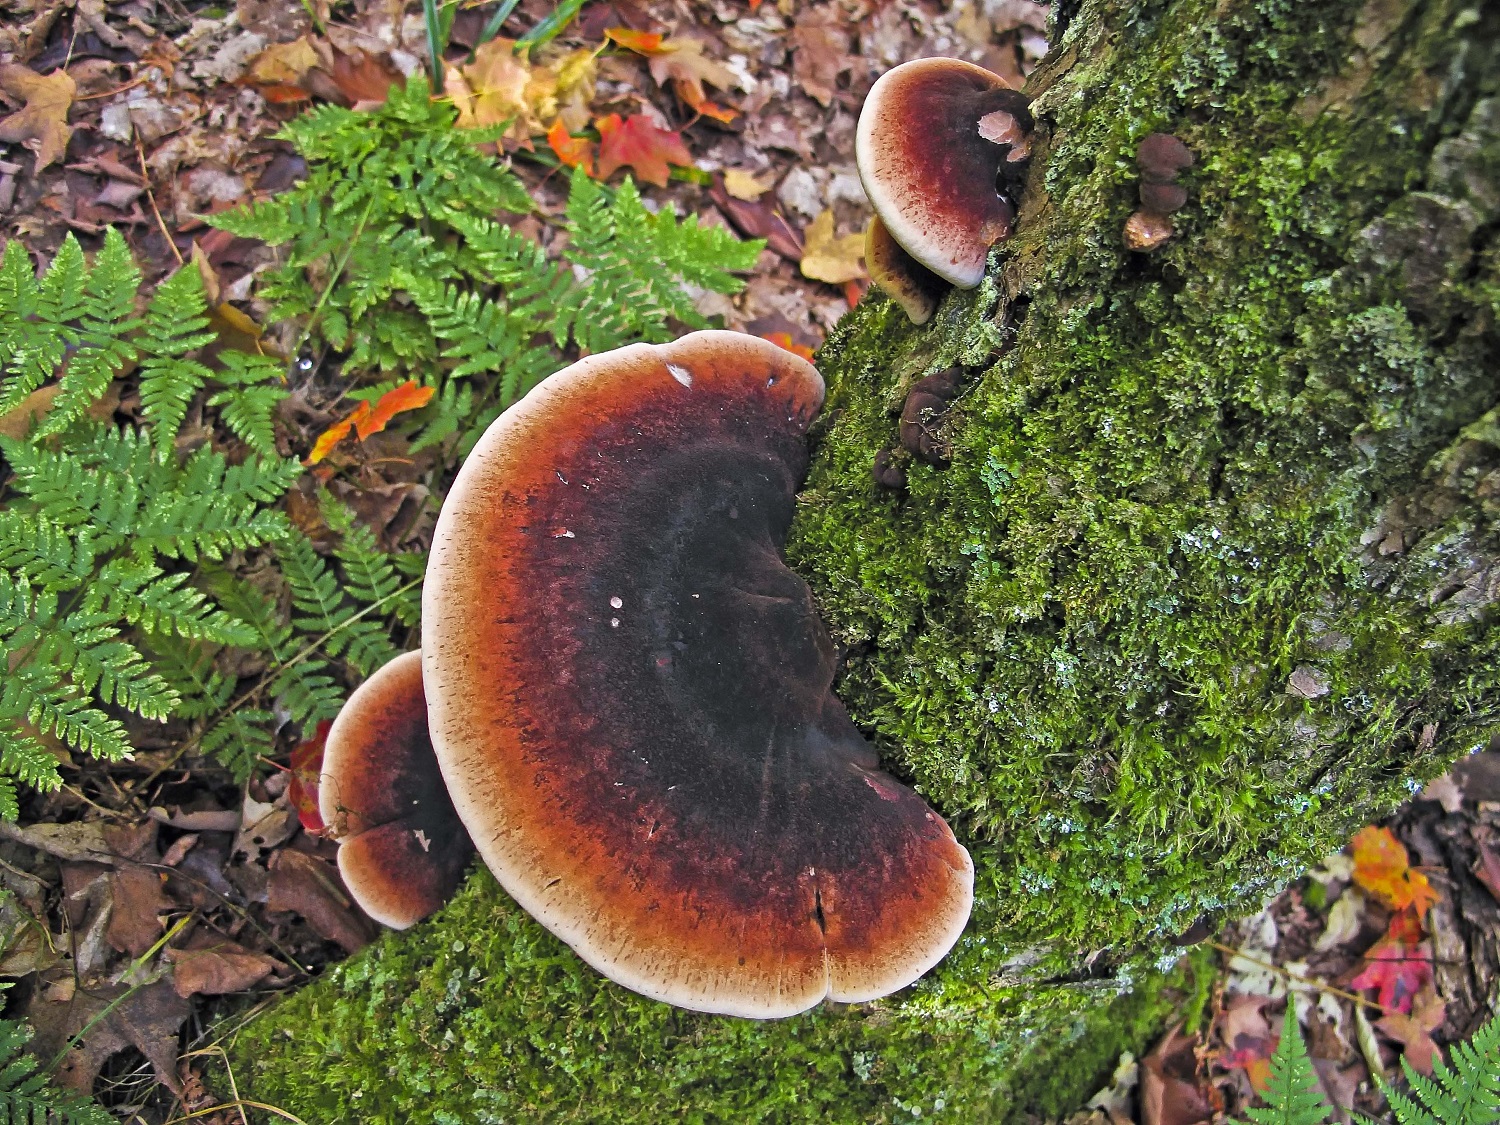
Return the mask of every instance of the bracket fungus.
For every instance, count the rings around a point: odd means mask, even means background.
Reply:
[[[959,288],[975,288],[984,276],[989,246],[1010,235],[1018,212],[1013,198],[1028,166],[1033,122],[1025,95],[1008,87],[1000,77],[974,64],[951,58],[925,58],[904,63],[883,74],[870,89],[856,128],[856,162],[865,191],[879,219],[896,243],[921,265]]]
[[[420,652],[407,652],[381,667],[353,693],[329,729],[319,781],[319,803],[322,820],[339,843],[338,864],[346,886],[361,908],[375,920],[394,929],[405,929],[437,909],[457,889],[474,848],[450,801],[430,740]]]
[[[422,651],[433,744],[456,808],[491,871],[525,909],[605,975],[639,993],[689,1009],[759,1018],[789,1016],[824,1000],[867,1001],[908,985],[945,955],[965,925],[972,903],[973,863],[945,823],[917,794],[887,774],[831,689],[837,655],[807,586],[780,558],[807,459],[806,428],[823,403],[823,381],[810,363],[757,338],[715,330],[589,357],[548,378],[490,427],[461,468],[439,517],[424,590]]]

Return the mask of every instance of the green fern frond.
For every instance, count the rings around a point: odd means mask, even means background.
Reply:
[[[251,776],[262,757],[268,759],[275,754],[274,715],[261,709],[243,708],[225,716],[206,732],[200,742],[201,749],[230,771],[236,780],[242,783]]]
[[[32,1036],[30,1029],[18,1021],[0,1020],[0,1125],[110,1125],[114,1120],[108,1112],[84,1096],[54,1088],[37,1060],[25,1050]]]
[[[1288,1002],[1281,1038],[1271,1060],[1271,1072],[1264,1098],[1267,1108],[1250,1108],[1246,1111],[1255,1125],[1321,1125],[1328,1120],[1331,1111],[1320,1092],[1296,1018],[1295,1004]]]
[[[273,417],[276,406],[290,394],[284,385],[284,372],[281,364],[270,357],[226,350],[219,355],[221,370],[215,373],[214,381],[225,388],[209,397],[208,406],[219,408],[220,416],[233,434],[263,458],[276,457]]]
[[[147,309],[141,345],[146,357],[141,366],[140,393],[143,413],[152,422],[156,448],[164,452],[170,450],[191,399],[213,374],[191,354],[216,339],[214,332],[209,332],[202,278],[195,266],[186,266],[180,269],[159,287]]]
[[[1415,1071],[1403,1055],[1402,1069],[1415,1098],[1391,1088],[1382,1080],[1381,1087],[1400,1125],[1492,1125],[1500,1120],[1500,1016],[1486,1023],[1467,1043],[1454,1044],[1450,1049],[1450,1061],[1446,1065],[1441,1058],[1435,1058],[1432,1077],[1428,1078]]]

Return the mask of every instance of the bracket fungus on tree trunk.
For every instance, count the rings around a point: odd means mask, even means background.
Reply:
[[[440,513],[424,589],[423,657],[433,743],[455,805],[489,868],[523,907],[606,976],[640,993],[689,1009],[759,1018],[790,1016],[823,1000],[871,1000],[909,984],[944,956],[964,927],[972,904],[973,864],[944,821],[913,791],[887,774],[831,689],[837,655],[806,586],[779,554],[807,463],[806,428],[823,403],[823,382],[812,365],[760,339],[727,332],[697,332],[669,345],[636,345],[584,359],[547,379],[490,427],[462,468]]]
[[[421,652],[407,652],[383,665],[353,693],[329,729],[319,781],[320,814],[331,835],[339,841],[338,864],[346,886],[361,908],[375,920],[394,929],[405,929],[437,909],[458,887],[474,848],[449,799],[428,734],[428,706],[424,695]]]
[[[872,87],[860,112],[855,141],[857,167],[869,201],[890,237],[916,262],[958,288],[974,288],[983,279],[990,245],[1010,235],[1017,215],[1014,196],[1029,164],[1032,123],[1027,96],[1008,87],[1000,77],[970,62],[942,57],[913,60],[884,73]]]

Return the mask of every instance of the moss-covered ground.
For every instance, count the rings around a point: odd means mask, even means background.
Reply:
[[[1248,907],[1500,724],[1500,646],[1491,605],[1500,595],[1500,365],[1498,221],[1500,217],[1500,11],[1441,0],[1188,0],[1173,4],[1085,4],[1063,37],[1035,108],[1048,132],[1018,237],[992,257],[991,279],[917,332],[879,297],[849,316],[819,356],[832,393],[790,551],[850,655],[839,691],[889,762],[948,818],[978,864],[974,920],[952,955],[912,991],[885,1002],[765,1025],[677,1012],[610,986],[516,910],[483,875],[440,918],[357,957],[243,1033],[233,1055],[247,1088],[311,1121],[778,1120],[1006,1119],[1067,1108],[1178,996],[1182,983],[1151,972],[1167,938],[1201,918]],[[1197,154],[1175,240],[1149,256],[1125,252],[1119,235],[1136,197],[1135,144],[1152,130],[1175,133]],[[893,446],[904,389],[926,372],[961,365],[966,390],[943,425],[952,466],[909,465],[905,492],[876,488],[873,453]]]

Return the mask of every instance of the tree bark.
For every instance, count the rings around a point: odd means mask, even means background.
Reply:
[[[655,1120],[667,1103],[716,1119],[1005,1119],[1077,1105],[1123,1045],[1136,1046],[1185,979],[1154,974],[1172,959],[1171,936],[1257,904],[1500,725],[1500,333],[1500,8],[1448,0],[1089,0],[1057,7],[1053,52],[1030,84],[1039,135],[1016,236],[996,249],[980,289],[952,295],[923,330],[878,296],[846,318],[818,358],[831,390],[788,556],[813,587],[848,658],[838,691],[888,762],[946,816],[977,861],[975,916],[952,955],[912,991],[888,1002],[761,1025],[671,1012],[600,982],[480,877],[438,922],[384,943],[253,1026],[235,1056],[256,1069],[258,1095],[323,1120],[381,1120],[440,1104],[458,1120],[502,1119]],[[1151,131],[1175,134],[1196,154],[1172,240],[1148,254],[1125,250],[1121,233],[1137,202],[1136,145]],[[907,463],[903,490],[875,484],[874,455],[894,448],[905,391],[920,377],[955,367],[962,393],[933,429],[951,464]]]

